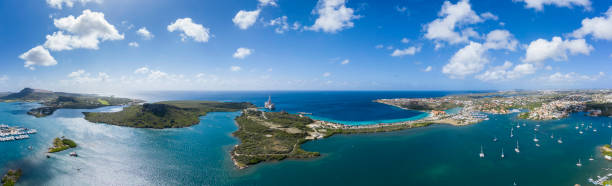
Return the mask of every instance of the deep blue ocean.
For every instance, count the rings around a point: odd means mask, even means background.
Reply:
[[[588,178],[610,173],[610,162],[603,160],[596,147],[611,142],[612,128],[608,128],[611,118],[585,116],[584,113],[576,113],[565,119],[549,121],[529,121],[516,119],[515,115],[490,115],[490,120],[470,126],[459,127],[440,125],[387,133],[347,135],[336,135],[332,137],[303,144],[305,150],[322,152],[322,157],[305,160],[288,160],[258,164],[244,170],[236,170],[228,153],[238,140],[230,135],[237,129],[233,120],[240,112],[212,113],[202,117],[199,125],[178,129],[139,129],[92,123],[85,121],[81,112],[90,110],[63,109],[46,118],[35,118],[26,114],[27,110],[39,106],[35,103],[0,103],[0,123],[38,129],[39,133],[26,140],[7,142],[0,142],[0,172],[12,168],[23,168],[24,174],[18,185],[452,185],[572,185],[576,184],[589,185]],[[310,112],[315,117],[355,124],[366,124],[370,122],[408,119],[417,117],[423,113],[399,109],[372,102],[373,99],[404,97],[433,97],[466,92],[404,92],[400,91],[386,92],[337,91],[319,92],[150,92],[140,93],[134,96],[151,102],[163,100],[194,100],[249,101],[261,107],[270,95],[279,109],[291,112]],[[45,157],[45,153],[53,138],[65,136],[75,140],[80,147]],[[598,131],[582,127],[578,130],[573,127],[580,123],[592,124]],[[513,139],[509,137],[510,129],[518,123],[527,125],[515,130]],[[93,111],[118,111],[122,107],[104,107]],[[540,147],[536,147],[533,141],[534,133],[540,140]],[[512,151],[518,140],[521,150],[519,154]],[[480,146],[484,147],[485,158],[478,157]],[[78,158],[67,156],[73,150],[79,154]],[[579,158],[584,165],[580,168],[575,165]],[[555,142],[559,136],[563,139],[562,145]],[[503,148],[506,156],[501,160],[500,153]],[[534,132],[535,124],[541,125],[540,130]],[[499,138],[496,143],[491,140],[495,137]],[[587,160],[592,156],[594,161]]]

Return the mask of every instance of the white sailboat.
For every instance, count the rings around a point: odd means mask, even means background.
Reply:
[[[593,132],[597,132],[597,129],[595,128],[594,127]]]
[[[517,122],[516,128],[520,128],[520,126]]]
[[[589,161],[593,161],[594,159],[592,155],[591,155],[589,159]]]
[[[504,154],[503,147],[501,150],[501,158],[503,159],[505,157]]]
[[[511,139],[513,136],[513,128],[511,128],[510,137]]]
[[[538,141],[539,143],[539,139],[536,138],[536,134],[534,134],[534,138],[533,141],[537,143]]]
[[[514,150],[515,150],[516,153],[519,153],[520,152],[519,148],[519,144],[517,139],[517,144]]]
[[[493,142],[497,142],[498,140],[499,139],[495,136],[492,140]]]
[[[485,154],[484,155],[482,144],[481,146],[481,151],[479,155],[480,158],[484,158]]]
[[[552,139],[554,139],[554,133],[552,133],[550,137]]]
[[[563,142],[561,138],[561,137],[556,141],[560,144],[564,143]]]
[[[583,134],[583,131],[579,131],[579,134]]]
[[[581,161],[580,160],[579,158],[577,165],[576,163],[576,166],[581,167],[582,165]]]
[[[608,128],[612,128],[612,125],[610,124],[609,123]]]
[[[575,128],[577,131],[579,128],[579,126],[577,124]]]

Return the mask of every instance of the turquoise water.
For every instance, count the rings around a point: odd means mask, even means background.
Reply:
[[[581,113],[577,113],[566,119],[550,121],[528,121],[518,120],[512,115],[490,115],[490,120],[474,125],[459,127],[443,125],[386,133],[347,135],[339,135],[303,144],[305,150],[322,152],[322,156],[314,159],[263,163],[244,170],[238,170],[233,167],[229,154],[231,147],[239,142],[230,134],[237,129],[233,120],[239,113],[212,113],[201,118],[201,123],[188,128],[156,130],[150,129],[138,129],[91,123],[84,120],[80,110],[64,109],[47,118],[34,118],[24,113],[37,104],[0,103],[0,122],[40,130],[31,139],[9,142],[0,142],[0,170],[5,171],[9,168],[21,168],[25,171],[19,185],[381,185],[512,185],[513,181],[520,185],[572,185],[578,183],[586,186],[588,178],[609,173],[610,164],[599,155],[597,147],[611,141],[612,129],[606,127],[612,119],[600,117],[588,117]],[[75,140],[80,146],[75,149],[58,153],[47,159],[44,154],[52,139],[61,135]],[[582,136],[574,127],[580,122],[591,123],[599,132],[586,131]],[[518,122],[528,125],[514,130],[515,138],[509,138],[510,129]],[[548,138],[552,133],[563,138],[564,144],[557,144],[555,139]],[[532,141],[534,132],[540,140],[541,147],[536,147]],[[106,107],[95,111],[118,111],[121,107]],[[517,138],[522,152],[518,155],[513,151]],[[483,160],[477,157],[482,144],[486,156]],[[80,155],[77,159],[67,155],[73,150]],[[584,162],[582,167],[575,167],[579,157]],[[506,156],[503,160],[499,157],[502,147]],[[542,125],[537,133],[533,129],[536,124]],[[592,154],[596,160],[587,161]],[[493,137],[499,138],[498,142],[491,141]],[[27,146],[33,146],[33,150],[28,150]],[[332,119],[343,120],[342,116]],[[299,109],[308,113],[308,109]]]

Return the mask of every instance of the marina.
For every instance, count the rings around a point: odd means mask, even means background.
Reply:
[[[4,124],[0,124],[0,142],[11,141],[26,139],[30,138],[30,135],[37,133],[37,129],[31,129],[19,127],[12,127],[8,125]]]

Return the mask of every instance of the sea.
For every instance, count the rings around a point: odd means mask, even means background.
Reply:
[[[266,162],[241,170],[234,167],[229,152],[239,141],[230,134],[238,129],[233,120],[241,112],[216,112],[202,116],[199,124],[187,128],[167,129],[139,129],[87,122],[81,112],[119,112],[123,107],[115,106],[93,109],[61,109],[49,117],[37,118],[25,114],[29,109],[39,107],[38,103],[0,103],[0,122],[9,125],[37,129],[38,133],[28,139],[0,143],[0,172],[18,168],[23,169],[23,175],[17,185],[421,185],[587,185],[593,185],[587,180],[612,173],[611,164],[600,155],[598,147],[612,142],[612,128],[608,127],[612,118],[587,116],[583,113],[575,113],[565,119],[545,121],[532,121],[517,119],[516,114],[502,115],[488,115],[490,119],[477,124],[467,126],[433,125],[427,127],[384,133],[338,135],[302,144],[303,150],[321,152],[321,157],[310,159],[291,159],[275,162]],[[426,113],[401,109],[372,101],[383,98],[421,98],[470,93],[475,91],[209,91],[205,92],[187,91],[140,92],[132,96],[151,102],[166,100],[193,100],[246,101],[262,106],[270,96],[279,111],[312,113],[313,118],[355,125],[412,120],[424,117]],[[72,139],[80,146],[74,149],[52,154],[47,159],[46,152],[53,139],[62,136]],[[69,156],[70,151],[78,153],[78,157]],[[520,153],[513,151],[518,142]],[[485,157],[480,159],[481,147]],[[539,139],[539,148],[533,138]],[[579,159],[583,165],[575,166]],[[510,138],[511,127],[514,134]],[[502,149],[505,157],[501,158]]]

